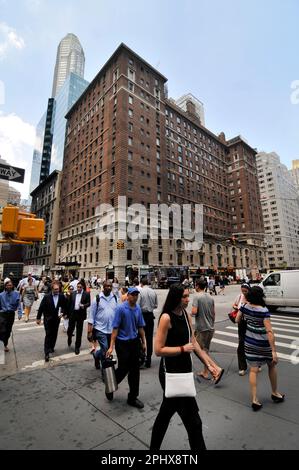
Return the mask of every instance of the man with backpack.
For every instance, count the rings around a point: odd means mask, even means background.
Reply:
[[[98,370],[105,359],[107,350],[108,350],[110,344],[112,329],[112,323],[114,319],[116,308],[118,304],[118,300],[115,294],[112,294],[112,281],[106,280],[103,285],[103,291],[99,294],[97,294],[95,299],[92,303],[90,313],[88,320],[88,330],[87,337],[88,341],[97,340],[100,346],[100,350],[97,350],[93,353],[95,361],[95,366]]]

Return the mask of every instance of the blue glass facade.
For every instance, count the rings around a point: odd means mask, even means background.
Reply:
[[[89,84],[90,83],[74,73],[70,73],[56,97],[55,99],[54,114],[54,121],[52,147],[51,160],[50,174],[55,170],[61,170],[63,165],[64,142],[65,142],[66,121],[65,116],[69,110],[81,95]]]
[[[46,120],[46,112],[45,112],[39,122],[36,128],[36,135],[33,156],[31,172],[30,186],[29,195],[39,184],[41,168],[42,156],[44,139]]]

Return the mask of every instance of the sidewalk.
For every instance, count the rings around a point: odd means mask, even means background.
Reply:
[[[149,448],[152,426],[162,400],[162,393],[158,379],[158,369],[159,359],[154,357],[152,368],[141,370],[140,391],[140,398],[145,404],[144,409],[138,410],[127,405],[126,400],[128,391],[127,378],[121,383],[113,401],[107,402],[104,392],[104,386],[90,356],[85,356],[75,362],[61,365],[50,365],[36,370],[20,372],[0,379],[0,403],[1,409],[0,432],[0,449],[50,449],[145,450]],[[294,366],[285,362],[279,368],[280,383],[288,385],[282,391],[286,393],[287,401],[278,405],[271,402],[266,368],[263,369],[259,378],[259,395],[264,405],[263,409],[257,413],[252,412],[250,405],[248,376],[239,377],[237,373],[236,353],[220,353],[218,348],[213,347],[211,354],[225,369],[225,373],[219,385],[215,386],[209,381],[197,382],[197,399],[203,424],[203,431],[208,449],[298,449],[299,417],[297,402],[297,392],[299,379]],[[185,429],[177,415],[171,423],[163,443],[162,449],[175,450],[188,450],[189,446]],[[199,367],[199,362],[194,357],[194,368]]]

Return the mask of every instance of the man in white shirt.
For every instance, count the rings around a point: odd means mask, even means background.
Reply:
[[[70,295],[68,306],[68,310],[69,326],[67,331],[68,339],[68,346],[70,347],[72,343],[72,337],[75,327],[76,329],[75,352],[77,356],[80,352],[84,320],[86,319],[87,315],[86,311],[90,304],[90,294],[83,290],[83,286],[79,281],[77,284],[77,290]]]

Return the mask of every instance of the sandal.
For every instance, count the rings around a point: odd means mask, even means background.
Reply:
[[[215,379],[215,380],[214,384],[217,385],[220,381],[224,373],[224,369],[221,369],[220,373],[218,375]]]

